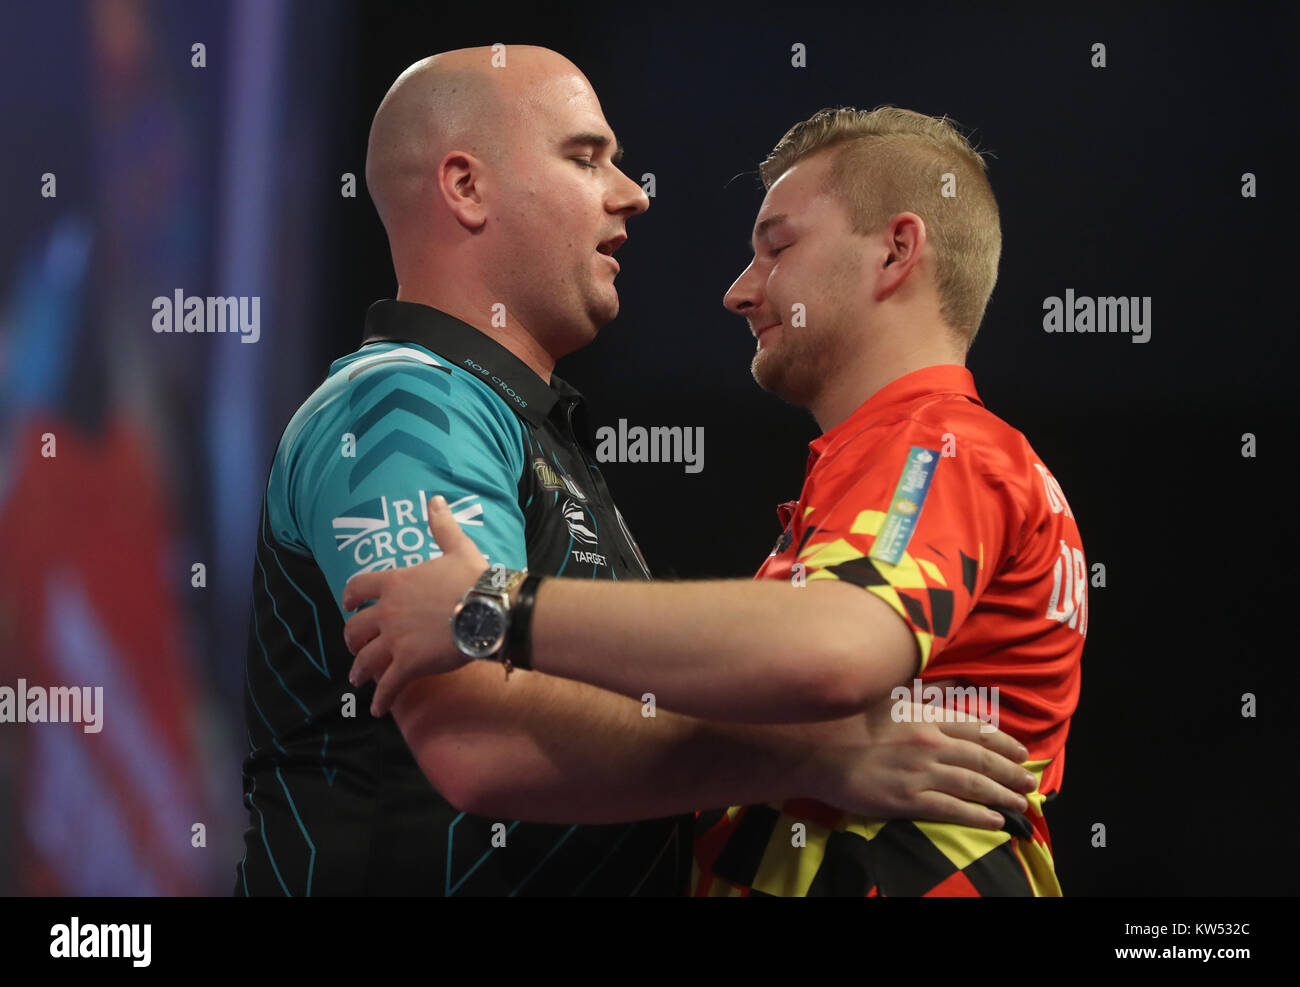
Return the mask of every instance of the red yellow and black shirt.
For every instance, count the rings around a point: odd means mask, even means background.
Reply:
[[[947,682],[963,692],[945,694],[973,713],[983,713],[1030,750],[1026,768],[1040,780],[1025,815],[1004,810],[1006,824],[1000,832],[923,821],[867,819],[806,799],[699,814],[691,892],[697,896],[798,895],[1060,895],[1043,808],[1062,785],[1065,741],[1080,690],[1080,664],[1087,624],[1087,571],[1079,529],[1061,488],[1022,434],[984,408],[966,367],[940,364],[907,374],[877,392],[847,419],[812,442],[801,497],[779,509],[785,531],[755,578],[786,580],[797,586],[819,579],[839,579],[861,587],[887,601],[915,633],[920,652],[919,690],[904,682],[918,702],[933,703],[925,683]]]

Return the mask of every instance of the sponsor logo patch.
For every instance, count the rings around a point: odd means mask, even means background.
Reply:
[[[889,510],[868,556],[872,559],[897,565],[905,552],[920,516],[939,457],[939,451],[912,446],[892,496]]]
[[[442,555],[429,530],[427,504],[430,494],[421,489],[413,499],[396,499],[383,496],[357,505],[332,521],[338,552],[349,552],[356,567],[354,574],[410,566]],[[483,504],[476,495],[468,495],[448,504],[461,527],[483,526]]]
[[[561,472],[552,464],[539,456],[533,462],[533,467],[539,483],[546,491],[565,492],[583,503],[588,499],[581,487],[568,475]]]
[[[598,540],[596,533],[588,526],[589,520],[587,513],[583,508],[570,499],[565,499],[562,508],[563,515],[570,532],[575,541],[588,545],[596,545]]]

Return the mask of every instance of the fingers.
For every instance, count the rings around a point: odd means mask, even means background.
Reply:
[[[378,606],[371,606],[361,610],[345,622],[344,635],[346,645],[350,653],[355,656],[362,648],[380,634],[380,611]]]
[[[386,641],[381,637],[376,637],[363,647],[357,655],[349,673],[349,681],[355,687],[360,687],[372,679],[384,674],[392,662],[392,656]]]
[[[987,807],[1000,806],[1019,813],[1028,811],[1028,801],[1023,795],[990,777],[982,768],[973,768],[946,763],[935,765],[930,772],[930,783],[925,787],[962,799],[981,803]]]
[[[1029,755],[1028,749],[1022,744],[1000,730],[994,729],[988,724],[975,718],[961,718],[963,714],[947,711],[957,718],[952,720],[942,720],[937,724],[946,736],[956,739],[976,743],[1005,758],[1020,763],[1028,759]]]
[[[469,551],[476,555],[480,554],[473,542],[457,522],[444,497],[437,495],[429,500],[428,509],[430,531],[436,543],[446,556]]]
[[[916,799],[921,809],[917,817],[938,822],[945,822],[988,830],[1001,830],[1005,823],[1001,815],[980,805],[974,805],[940,791],[927,791],[918,795]]]
[[[350,578],[344,588],[341,598],[342,605],[345,611],[355,610],[366,601],[379,599],[392,570],[379,572],[360,573]]]
[[[385,670],[379,674],[371,707],[371,715],[377,717],[386,715],[403,687],[419,675],[406,666],[395,662],[390,662]]]
[[[1013,791],[1024,793],[1034,791],[1038,784],[1037,778],[1021,766],[1017,750],[1012,749],[1007,755],[985,746],[994,735],[980,732],[976,726],[975,731],[963,738],[945,730],[950,739],[939,759],[943,764],[965,768],[990,778],[995,783]],[[969,727],[973,724],[948,724],[957,727]]]
[[[370,708],[371,715],[377,717],[386,715],[403,687],[419,675],[415,672],[395,662],[388,644],[382,637],[375,637],[359,651],[349,673],[349,680],[354,687],[359,687],[374,678],[376,685]]]

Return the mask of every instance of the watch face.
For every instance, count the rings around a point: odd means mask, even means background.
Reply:
[[[459,649],[469,657],[479,659],[488,657],[498,651],[504,642],[506,626],[505,616],[500,605],[494,601],[480,598],[470,598],[455,615],[452,622],[453,636]]]

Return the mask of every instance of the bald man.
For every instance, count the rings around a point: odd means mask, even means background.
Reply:
[[[642,189],[619,170],[620,147],[585,76],[563,57],[543,48],[497,46],[443,53],[410,66],[385,97],[371,126],[366,184],[387,230],[399,291],[367,313],[364,345],[338,361],[284,430],[261,511],[247,667],[248,750],[243,785],[251,820],[236,878],[236,895],[373,894],[474,895],[674,895],[686,892],[695,809],[796,797],[815,798],[862,813],[953,821],[997,829],[1003,817],[964,799],[1023,810],[1019,744],[969,723],[894,723],[886,709],[825,724],[730,726],[661,711],[648,718],[641,703],[585,684],[517,669],[503,685],[501,668],[482,661],[407,689],[389,717],[371,717],[372,688],[351,689],[341,596],[349,577],[411,566],[442,555],[430,534],[427,501],[440,494],[489,564],[588,580],[643,581],[650,574],[596,464],[581,394],[552,373],[556,359],[586,344],[618,313],[615,252],[626,238],[626,221],[649,206]],[[491,645],[491,600],[517,588],[493,586],[483,585],[483,617],[466,630]]]

